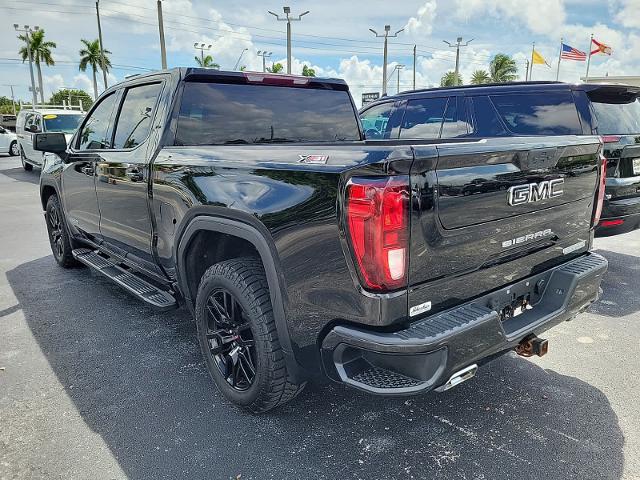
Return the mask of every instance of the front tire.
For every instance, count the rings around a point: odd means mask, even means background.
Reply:
[[[51,195],[47,201],[45,217],[51,249],[56,262],[63,268],[70,268],[76,266],[78,263],[72,255],[72,249],[71,240],[66,226],[66,222],[57,195]]]
[[[9,154],[12,156],[18,156],[20,153],[19,147],[18,146],[17,141],[14,141],[10,143]]]
[[[268,411],[293,399],[305,387],[291,381],[288,375],[282,349],[278,337],[266,277],[260,260],[250,257],[245,257],[226,261],[211,266],[202,277],[196,300],[196,319],[198,340],[210,375],[223,395],[234,404],[255,413]]]
[[[26,157],[23,150],[21,148],[20,150],[20,155],[23,168],[26,171],[32,171],[33,169],[33,165],[32,165],[26,161]]]

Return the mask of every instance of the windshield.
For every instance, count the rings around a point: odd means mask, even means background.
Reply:
[[[635,135],[640,134],[640,99],[637,98],[630,103],[609,103],[593,102],[593,105],[598,123],[598,133],[601,135]]]
[[[177,145],[202,145],[345,141],[360,140],[358,122],[348,91],[275,86],[201,83],[186,83],[181,105],[176,138]]]
[[[74,133],[82,119],[84,115],[78,114],[64,114],[60,115],[54,114],[44,114],[43,117],[45,125],[45,131],[50,132]]]

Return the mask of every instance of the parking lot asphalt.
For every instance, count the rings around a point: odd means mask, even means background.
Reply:
[[[195,326],[186,310],[157,314],[88,269],[63,270],[56,265],[50,252],[38,197],[38,172],[24,172],[15,158],[0,158],[0,479],[122,479],[192,478],[197,479],[423,479],[427,478],[486,479],[640,479],[640,358],[640,232],[596,240],[596,249],[610,261],[602,298],[587,313],[549,332],[550,353],[540,360],[507,355],[481,368],[475,378],[445,393],[405,398],[377,398],[334,384],[311,384],[295,402],[268,414],[253,416],[235,409],[218,393],[205,370],[195,337]]]

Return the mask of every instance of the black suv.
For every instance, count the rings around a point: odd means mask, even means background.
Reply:
[[[546,354],[547,342],[536,335],[575,316],[595,301],[607,261],[590,250],[604,192],[604,165],[598,136],[564,136],[437,140],[364,140],[357,113],[346,84],[339,80],[187,68],[138,76],[110,88],[99,98],[68,145],[61,133],[34,134],[36,149],[51,152],[42,170],[40,191],[53,255],[62,268],[85,263],[152,307],[164,309],[185,305],[195,317],[200,348],[213,379],[226,398],[252,411],[266,411],[295,397],[311,376],[321,374],[370,393],[398,395],[450,388],[473,377],[482,362],[515,348],[522,355]]]
[[[370,139],[421,138],[426,140],[477,137],[487,138],[502,137],[564,135],[600,135],[604,143],[604,154],[608,161],[605,198],[601,220],[596,230],[597,237],[627,232],[640,227],[640,87],[608,84],[569,84],[557,82],[514,83],[440,88],[411,91],[384,98],[361,109],[360,113],[366,137]]]

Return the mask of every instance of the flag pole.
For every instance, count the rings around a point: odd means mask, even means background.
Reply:
[[[561,38],[560,46],[560,50],[559,55],[557,68],[556,81],[560,80],[559,79],[560,65],[562,57],[563,45],[563,38]]]
[[[529,73],[529,81],[533,80],[532,79],[532,76],[534,61],[535,46],[535,42],[533,42],[532,46],[531,61]]]
[[[589,74],[590,64],[592,54],[593,36],[593,32],[590,37],[589,50],[589,54],[587,62],[586,74],[585,77],[585,83],[587,83]]]

